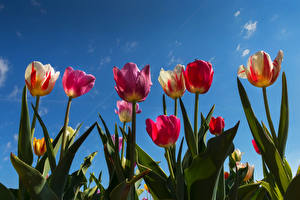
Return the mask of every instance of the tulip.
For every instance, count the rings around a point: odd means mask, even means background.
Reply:
[[[223,118],[219,116],[219,117],[216,118],[212,117],[211,116],[211,120],[209,124],[209,130],[211,133],[212,134],[216,135],[220,135],[223,131],[225,125],[224,120]]]
[[[44,155],[47,149],[46,147],[46,143],[44,138],[40,139],[36,139],[34,136],[33,144],[34,152],[38,157],[39,155],[39,157]],[[53,140],[54,139],[51,139],[51,143]]]
[[[238,170],[241,169],[245,168],[247,165],[248,169],[248,170],[243,180],[244,181],[246,182],[247,181],[253,176],[254,169],[254,165],[249,165],[247,162],[246,164],[237,162],[236,165]]]
[[[150,88],[152,84],[151,79],[150,71],[150,67],[151,66],[147,65],[140,71],[139,69],[135,63],[128,63],[124,65],[124,67],[120,70],[119,68],[115,67],[113,69],[114,79],[116,83],[116,84],[115,88],[119,96],[124,100],[128,102],[140,102],[145,100],[150,91]]]
[[[183,71],[184,73],[184,66],[179,64],[177,65],[176,65],[173,71],[170,70],[166,71],[163,69],[161,69],[160,74],[158,80],[164,91],[168,96],[174,99],[182,97],[186,89],[185,85],[184,76]]]
[[[149,194],[150,192],[148,187],[145,183],[144,185],[144,188]]]
[[[95,82],[95,78],[94,76],[90,74],[86,74],[86,73],[80,70],[75,70],[71,67],[67,67],[64,73],[63,78],[63,87],[66,94],[68,96],[72,98],[75,98],[80,96],[90,91],[93,87]]]
[[[254,139],[252,141],[253,146],[255,150],[258,154],[262,154],[261,153]]]
[[[119,137],[119,148],[118,146],[119,150],[119,152],[122,148],[122,144],[123,138],[121,137]],[[114,144],[115,144],[115,135],[112,135],[111,137]]]
[[[273,84],[276,80],[278,78],[281,67],[281,65],[283,58],[283,51],[279,49],[277,56],[273,62],[273,64],[269,55],[269,54],[263,51],[259,51],[257,52],[253,55],[249,57],[248,61],[247,68],[243,65],[240,66],[238,72],[238,76],[242,78],[247,78],[249,82],[253,85],[257,87],[267,87]]]
[[[151,119],[147,119],[146,122],[146,129],[149,135],[155,144],[161,147],[169,147],[175,144],[179,136],[180,128],[180,119],[173,115],[169,116],[163,115],[161,115],[157,117],[156,122],[152,121]]]
[[[240,150],[239,149],[235,149],[233,153],[231,155],[232,159],[236,162],[240,162],[241,160],[242,154]]]
[[[224,172],[224,179],[227,180],[230,174],[228,172]]]
[[[32,96],[44,96],[50,93],[52,90],[58,77],[59,77],[60,72],[55,72],[53,68],[52,68],[50,64],[43,65],[43,64],[37,61],[34,61],[28,65],[25,72],[25,82]]]
[[[120,121],[124,123],[125,122],[130,122],[132,119],[132,104],[127,102],[123,100],[121,101],[117,101],[117,106],[118,110],[115,110],[115,112],[119,117]],[[137,102],[136,107],[136,113],[141,113],[141,110],[139,109],[139,105]]]
[[[214,71],[213,70],[211,63],[201,60],[195,60],[195,61],[188,64],[185,71],[184,70],[185,83],[187,90],[192,93],[197,93],[201,94],[206,93],[209,89],[211,85],[213,78]]]

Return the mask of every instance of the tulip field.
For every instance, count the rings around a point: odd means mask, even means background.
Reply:
[[[268,13],[259,5],[247,2],[226,2],[204,1],[189,3],[168,1],[162,2],[123,1],[116,5],[111,2],[83,1],[64,2],[32,0],[20,3],[0,1],[0,21],[6,29],[0,42],[5,52],[0,52],[0,92],[1,110],[0,135],[2,159],[0,163],[0,200],[211,200],[300,200],[300,178],[298,130],[299,71],[297,67],[299,53],[296,48],[298,41],[294,38],[299,32],[294,25],[299,17],[295,9],[299,7],[298,3],[277,2],[271,5]],[[14,90],[7,94],[9,86],[14,85]]]

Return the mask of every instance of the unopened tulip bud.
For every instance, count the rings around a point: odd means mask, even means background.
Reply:
[[[233,153],[232,152],[231,156],[235,162],[240,162],[242,157],[242,154],[240,150],[239,149],[235,149]]]

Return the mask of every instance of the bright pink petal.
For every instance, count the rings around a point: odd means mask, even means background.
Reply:
[[[152,121],[154,120],[148,119],[146,119],[146,130],[148,134],[154,142],[157,138],[157,129],[156,124]]]

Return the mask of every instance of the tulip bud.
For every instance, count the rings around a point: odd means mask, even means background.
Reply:
[[[146,122],[146,129],[149,135],[155,144],[161,147],[169,147],[175,144],[179,136],[180,128],[180,119],[173,115],[169,116],[163,115],[161,115],[157,117],[156,122],[152,121],[151,119],[147,119]]]
[[[243,180],[244,181],[246,182],[247,181],[252,178],[254,170],[254,165],[249,165],[247,162],[246,164],[237,162],[237,167],[238,171],[240,169],[244,169],[242,168],[248,167],[248,170]]]
[[[225,171],[224,174],[224,179],[227,180],[230,174],[229,173]]]
[[[115,113],[118,114],[120,121],[124,123],[125,122],[130,122],[132,119],[132,103],[129,103],[123,100],[121,101],[117,101],[117,106],[118,110],[115,110]],[[141,113],[141,110],[139,109],[139,105],[140,104],[136,103],[136,113]]]
[[[225,123],[223,118],[219,116],[219,117],[216,118],[212,117],[211,116],[211,120],[209,124],[209,131],[212,133],[210,134],[216,135],[220,135],[222,133],[225,126]]]
[[[34,61],[28,65],[25,72],[25,81],[26,85],[30,92],[32,96],[43,96],[49,94],[52,90],[58,77],[59,77],[60,72],[55,72],[53,68],[52,68],[50,64],[43,65],[43,64],[37,61]]]
[[[184,66],[179,64],[177,65],[176,65],[173,71],[170,70],[166,71],[163,69],[161,69],[160,74],[158,80],[164,91],[168,96],[174,99],[182,97],[184,93],[186,88],[185,86],[184,73],[183,75],[184,70]]]
[[[201,60],[195,60],[195,61],[188,64],[186,70],[184,71],[185,83],[187,90],[192,93],[198,93],[202,94],[207,92],[209,89],[211,85],[213,78],[214,71],[213,70],[211,63]]]
[[[67,96],[74,98],[78,97],[90,91],[93,87],[95,82],[95,78],[94,76],[90,74],[86,74],[86,73],[80,70],[75,70],[71,67],[67,67],[64,73],[63,78],[63,87],[65,92]]]
[[[47,149],[46,147],[46,143],[44,138],[40,139],[36,139],[35,136],[33,142],[34,153],[38,156],[43,156],[45,153]],[[53,140],[54,139],[50,139],[52,143]]]
[[[256,52],[255,54],[249,57],[248,61],[247,68],[245,66],[241,65],[239,68],[238,72],[238,76],[241,78],[247,78],[249,82],[253,85],[257,87],[267,87],[273,84],[276,80],[278,78],[281,67],[281,65],[283,58],[283,53],[280,49],[277,55],[277,56],[273,62],[273,64],[269,55],[269,54],[263,51]]]
[[[75,131],[72,127],[68,126],[67,126],[66,130],[66,134],[67,140],[68,141],[72,138],[75,132]]]
[[[119,152],[122,148],[122,144],[123,138],[121,137],[119,137],[119,148],[118,146],[119,150]],[[114,144],[115,144],[115,135],[112,135],[111,137]]]
[[[150,71],[150,67],[151,66],[147,65],[140,71],[139,69],[135,63],[128,63],[124,65],[124,67],[120,70],[119,68],[115,67],[113,69],[114,79],[116,83],[116,84],[115,88],[119,96],[124,100],[128,102],[140,102],[145,100],[150,91],[150,88],[152,84],[151,79]]]
[[[254,139],[253,138],[252,143],[254,148],[257,153],[257,154],[261,154],[261,153]]]
[[[240,150],[239,149],[235,149],[233,153],[231,155],[232,159],[236,162],[240,162],[242,157],[242,154]]]

